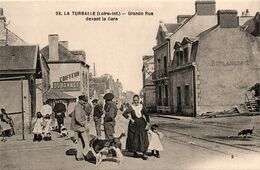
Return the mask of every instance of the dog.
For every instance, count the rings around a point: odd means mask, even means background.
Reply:
[[[90,150],[93,154],[96,159],[96,165],[99,165],[102,161],[102,156],[109,155],[107,154],[112,154],[112,158],[115,158],[120,165],[123,161],[123,155],[121,151],[122,147],[122,143],[121,143],[120,139],[125,136],[125,133],[122,133],[119,137],[111,139],[104,140],[96,138],[91,139],[89,144]]]
[[[60,137],[68,137],[69,136],[67,128],[62,124],[61,125],[61,130],[60,128],[61,133],[60,131]]]
[[[243,135],[243,137],[247,137],[248,134],[252,135],[254,129],[254,125],[252,129],[247,129],[243,130],[238,133],[238,136]]]

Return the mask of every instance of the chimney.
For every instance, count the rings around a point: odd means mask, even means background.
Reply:
[[[67,49],[68,49],[68,41],[59,41],[59,45],[60,44]]]
[[[177,23],[180,23],[186,19],[188,19],[192,16],[190,15],[178,15],[177,18]]]
[[[0,8],[0,21],[4,22],[5,24],[6,20],[6,19],[3,12],[3,8]]]
[[[214,0],[204,0],[206,1],[201,0],[197,0],[195,3],[195,11],[197,15],[215,15],[216,11],[216,4]]]
[[[255,28],[255,32],[254,30],[255,34],[254,32],[255,36],[256,36],[260,37],[260,12],[257,12],[254,18]]]
[[[218,10],[217,14],[218,18],[218,26],[219,24],[221,28],[236,28],[238,27],[238,23],[237,12],[236,10]]]
[[[59,60],[58,47],[58,34],[50,34],[48,38],[49,38],[49,60],[52,61],[57,61]]]

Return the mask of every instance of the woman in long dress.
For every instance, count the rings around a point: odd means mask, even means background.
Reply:
[[[128,131],[126,145],[126,149],[131,152],[134,152],[135,158],[140,152],[141,154],[141,158],[145,160],[148,158],[145,154],[148,148],[149,144],[148,136],[147,132],[149,123],[150,121],[149,116],[145,108],[141,103],[140,105],[140,99],[138,95],[134,95],[133,100],[133,104],[131,105],[124,111],[123,116],[128,119],[130,120],[128,126]]]

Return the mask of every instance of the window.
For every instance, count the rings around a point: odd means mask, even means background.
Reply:
[[[165,85],[165,95],[164,102],[164,106],[168,106],[168,85]]]
[[[188,48],[185,48],[184,51],[184,64],[188,63]]]
[[[168,57],[164,56],[164,73],[166,77],[167,75],[167,58]]]
[[[180,61],[179,58],[180,52],[178,51],[177,50],[175,54],[176,54],[175,58],[176,56],[176,65],[179,66],[180,65]]]
[[[183,51],[180,51],[180,65],[183,65]]]
[[[162,104],[162,91],[161,86],[159,86],[159,90],[158,99],[158,105],[161,106]]]
[[[190,92],[189,85],[186,85],[185,88],[184,94],[185,92],[184,96],[185,94],[185,104],[186,106],[190,106]]]

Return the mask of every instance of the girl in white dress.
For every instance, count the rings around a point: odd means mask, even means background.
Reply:
[[[49,114],[47,114],[44,118],[45,126],[43,128],[43,139],[46,140],[51,140],[51,126],[52,120]]]
[[[152,151],[152,155],[158,158],[160,158],[160,154],[159,151],[163,151],[163,147],[160,140],[163,136],[164,135],[160,132],[159,131],[159,126],[155,124],[153,126],[152,124],[150,131],[149,129],[148,133],[150,136],[150,140],[148,149]]]
[[[43,116],[42,116],[41,112],[37,112],[36,118],[35,121],[34,119],[35,123],[33,131],[34,135],[33,141],[40,141],[42,140],[42,136],[44,124]]]

